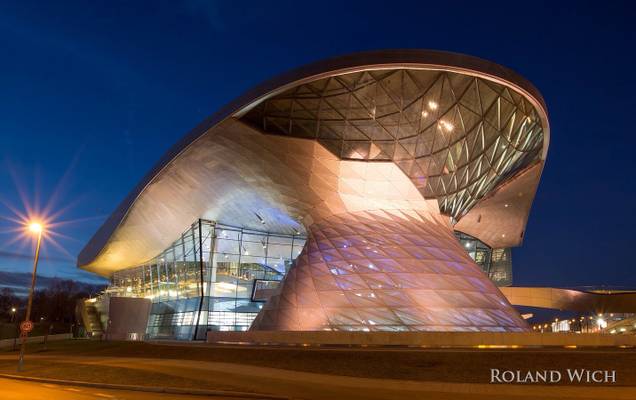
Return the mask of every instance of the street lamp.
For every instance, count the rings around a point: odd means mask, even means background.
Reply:
[[[42,235],[44,228],[42,224],[33,220],[28,226],[28,230],[32,233],[37,235],[37,243],[35,251],[31,285],[28,300],[24,324],[32,326],[30,319],[33,297],[35,287],[37,267],[39,257]],[[21,342],[20,353],[18,363],[18,373],[23,370],[25,346],[26,346],[26,338],[30,329],[21,329]]]
[[[14,307],[12,307],[11,310],[11,323],[13,323],[15,318],[15,316],[17,309]]]

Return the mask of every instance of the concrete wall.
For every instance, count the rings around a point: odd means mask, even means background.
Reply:
[[[355,332],[301,331],[265,331],[225,332],[209,331],[207,338],[207,343],[235,343],[276,344],[292,344],[366,345],[393,345],[427,347],[477,347],[504,346],[636,346],[636,336],[632,335],[544,333],[474,332]]]
[[[149,313],[151,308],[151,300],[143,298],[110,297],[108,322],[106,330],[106,340],[143,340],[145,335],[147,326]]]

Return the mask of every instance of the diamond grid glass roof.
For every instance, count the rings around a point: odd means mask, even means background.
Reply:
[[[367,71],[337,75],[300,85],[263,101],[242,118],[267,133],[315,139],[336,155],[344,159],[396,162],[426,198],[437,198],[442,213],[458,219],[486,194],[516,172],[539,159],[543,146],[543,129],[537,110],[520,94],[503,85],[478,77],[447,71],[415,69],[392,69]]]

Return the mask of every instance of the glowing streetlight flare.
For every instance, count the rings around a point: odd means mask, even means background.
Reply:
[[[28,227],[29,231],[33,232],[34,233],[40,233],[43,231],[43,227],[41,223],[35,222],[31,222]]]

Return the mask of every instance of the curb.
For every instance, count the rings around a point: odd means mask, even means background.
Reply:
[[[18,380],[45,383],[74,386],[78,386],[119,390],[123,390],[147,392],[173,394],[208,396],[219,396],[271,400],[291,399],[289,397],[276,395],[247,392],[232,391],[197,389],[185,389],[173,387],[139,386],[135,385],[115,384],[79,381],[24,376],[0,373],[0,378],[4,378]]]

